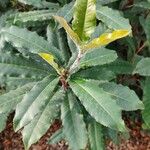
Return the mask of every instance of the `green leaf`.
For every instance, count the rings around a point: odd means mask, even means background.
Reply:
[[[128,36],[130,32],[127,30],[116,30],[111,33],[105,33],[100,36],[97,38],[93,40],[87,44],[86,44],[82,46],[81,45],[81,50],[84,52],[90,49],[97,48],[108,44],[116,40],[127,36],[127,34]]]
[[[100,84],[100,87],[103,88],[104,91],[112,97],[112,99],[116,100],[116,102],[123,110],[130,111],[141,109],[144,109],[144,105],[143,105],[142,101],[140,101],[138,97],[133,90],[131,90],[126,86],[120,85],[122,84],[118,84],[111,82],[109,83],[104,83]]]
[[[127,31],[131,32],[131,27],[129,23],[129,20],[124,18],[124,17],[121,16],[120,12],[111,8],[107,7],[108,6],[103,7],[98,6],[96,11],[97,15],[97,18],[107,25],[110,28],[116,30],[121,30],[119,29],[129,30]]]
[[[150,128],[150,114],[149,116],[150,112],[150,78],[148,77],[147,76],[145,84],[144,89],[143,101],[145,108],[142,113],[142,116],[147,128]]]
[[[0,114],[0,132],[1,132],[5,129],[7,120],[7,114]]]
[[[69,68],[75,61],[78,56],[79,50],[79,49],[71,39],[69,36],[67,36],[68,44],[69,47],[71,52],[71,56],[68,63],[67,68]]]
[[[0,74],[3,75],[21,75],[22,77],[26,77],[26,76],[30,77],[33,76],[38,79],[46,76],[47,75],[52,74],[50,73],[55,74],[53,70],[49,67],[50,68],[47,68],[42,64],[30,58],[26,58],[19,54],[15,54],[7,52],[1,52],[0,55]]]
[[[58,130],[50,137],[49,141],[48,139],[48,144],[55,144],[62,140],[63,139],[64,139],[63,131],[62,128]]]
[[[143,59],[139,61],[133,73],[135,73],[133,74],[137,73],[143,76],[150,76],[150,68],[149,70],[150,66],[150,58],[143,58]]]
[[[86,109],[95,120],[105,126],[121,131],[125,131],[125,128],[124,123],[121,117],[121,109],[111,97],[110,95],[101,88],[98,85],[98,84],[89,80],[73,80],[75,81],[70,81],[69,83],[73,91],[80,100]]]
[[[22,132],[23,136],[23,140],[25,147],[25,149],[29,149],[30,146],[34,143],[35,143],[44,135],[58,115],[60,110],[60,106],[63,96],[63,94],[61,90],[56,91],[58,92],[53,93],[53,95],[46,101],[45,105],[41,108],[40,112],[29,124],[25,126]]]
[[[59,7],[57,3],[54,3],[48,2],[45,0],[18,0],[19,2],[29,5],[31,5],[38,8],[49,8],[58,9]]]
[[[27,49],[31,52],[37,54],[41,52],[41,53],[43,52],[48,53],[53,55],[58,62],[59,58],[61,61],[61,56],[58,49],[53,46],[45,40],[43,40],[45,39],[37,34],[38,33],[27,31],[29,30],[19,28],[14,26],[12,26],[8,28],[3,28],[0,32],[1,38],[7,41],[7,42],[11,42],[14,46],[18,48],[22,48],[22,47]]]
[[[65,137],[65,138],[69,143],[70,149],[74,150],[85,149],[87,142],[87,136],[85,124],[83,120],[83,115],[79,113],[75,104],[76,99],[74,95],[71,94],[73,93],[68,92],[68,94],[65,99],[62,105],[61,106],[61,117],[63,128],[63,134]]]
[[[105,68],[104,68],[97,66],[95,67],[93,67],[85,69],[79,70],[77,73],[73,74],[73,77],[80,78],[89,79],[98,80],[105,81],[109,81],[117,77],[116,76],[112,71],[111,71]]]
[[[119,0],[97,0],[97,4],[105,5],[110,3],[118,1]]]
[[[93,121],[93,122],[89,124],[88,128],[88,132],[89,136],[90,146],[91,150],[103,150],[105,149],[104,142],[104,138],[102,129],[102,125],[101,125],[95,121]]]
[[[36,84],[34,83],[31,83],[27,84],[14,90],[9,91],[9,92],[2,95],[0,95],[0,114],[2,113],[11,112],[22,99],[27,92],[31,90],[31,88]]]
[[[110,70],[116,74],[132,74],[132,73],[134,69],[134,64],[130,63],[127,61],[123,60],[119,58],[120,59],[118,59],[113,62],[102,66],[102,67],[107,69]]]
[[[146,34],[147,40],[150,45],[150,17],[148,16],[145,21],[145,23],[143,27]],[[149,4],[150,6],[150,3]],[[150,7],[149,6],[149,8],[150,8]]]
[[[132,4],[136,7],[147,9],[150,9],[150,3],[148,2],[139,2]]]
[[[48,41],[51,43],[61,51],[61,54],[65,62],[65,64],[67,64],[70,57],[70,51],[67,44],[67,38],[64,37],[65,33],[66,32],[62,29],[58,29],[51,26],[53,25],[50,26],[50,24],[47,29],[47,33]]]
[[[78,34],[79,38],[83,41],[87,41],[90,37],[92,33],[93,33],[96,26],[96,0],[76,0],[75,6],[73,7],[75,7],[74,14],[73,19],[74,17],[72,24],[73,30]]]
[[[59,16],[54,16],[54,19],[58,21],[60,25],[64,28],[67,33],[74,42],[76,45],[80,45],[81,43],[79,36],[78,37],[77,33],[74,32],[68,24],[66,20],[63,18]]]
[[[22,102],[17,105],[16,111],[14,119],[14,127],[16,131],[20,129],[27,124],[40,112],[42,108],[45,104],[53,95],[53,91],[55,90],[56,86],[58,83],[59,79],[52,76],[48,76],[41,81],[36,84],[31,90],[31,91],[26,94],[23,99]]]
[[[12,90],[13,90],[19,87],[23,86],[28,83],[35,82],[37,82],[41,80],[43,78],[39,79],[41,78],[36,78],[33,76],[29,77],[25,76],[15,76],[17,77],[7,76],[6,79],[4,75],[4,82],[6,85],[6,90],[9,90],[7,91]]]
[[[73,16],[73,12],[74,8],[73,5],[74,7],[74,2],[72,2],[70,3],[65,5],[61,8],[58,10],[57,15],[62,17],[68,22],[70,22]]]
[[[102,65],[107,64],[116,60],[117,58],[117,53],[114,51],[107,49],[103,47],[102,48],[98,48],[91,51],[87,53],[82,57],[80,61],[80,65],[81,67],[90,66]]]
[[[26,24],[24,25],[30,24],[28,25],[35,24],[35,22],[40,22],[42,23],[43,21],[50,20],[52,18],[52,14],[53,15],[57,12],[54,10],[35,10],[33,11],[25,12],[21,12],[15,13],[11,15],[7,18],[7,21],[12,24],[20,25],[21,23],[21,25],[24,24],[22,25]]]
[[[97,38],[104,33],[109,32],[107,31],[111,29],[108,29],[106,25],[104,23],[100,22],[96,27],[95,30],[91,36],[91,38],[92,40],[96,38]]]

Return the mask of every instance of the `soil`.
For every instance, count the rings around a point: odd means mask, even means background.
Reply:
[[[127,123],[128,128],[130,128],[130,139],[126,140],[122,140],[120,145],[116,145],[111,141],[107,141],[107,145],[106,150],[150,150],[150,135],[147,133],[141,130],[141,123],[135,122],[131,122],[131,121]],[[7,125],[5,129],[1,134],[0,132],[0,150],[24,150],[23,145],[21,133],[21,131],[20,131],[16,133],[13,131],[13,127],[12,123],[13,115],[11,115],[8,119]],[[68,145],[64,142],[66,141],[62,141],[57,144],[53,145],[49,145],[48,146],[47,141],[51,135],[61,127],[61,123],[57,120],[55,122],[50,128],[45,135],[41,138],[39,142],[31,146],[30,150],[68,150]]]

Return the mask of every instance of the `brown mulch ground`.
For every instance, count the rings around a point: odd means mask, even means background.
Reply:
[[[128,123],[128,127],[130,128],[130,139],[128,140],[122,140],[121,144],[118,146],[117,146],[110,141],[107,141],[107,150],[150,150],[150,135],[149,137],[148,133],[143,133],[145,132],[141,131],[141,124],[137,123]],[[12,125],[12,116],[10,116],[8,120],[7,126],[5,130],[1,133],[0,134],[0,150],[24,150],[20,132],[16,133],[14,133]],[[56,130],[60,128],[61,124],[60,125],[59,121],[56,121],[53,126],[49,129],[45,136],[37,143],[33,145],[30,149],[31,150],[68,150],[68,146],[66,145],[64,141],[61,142],[56,145],[50,145],[46,144],[49,138]]]

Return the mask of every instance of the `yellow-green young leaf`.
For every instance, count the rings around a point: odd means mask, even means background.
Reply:
[[[90,37],[91,35],[94,31],[96,24],[96,0],[76,0],[74,12],[74,17],[73,17],[74,19],[72,23],[73,25],[73,29],[78,35],[82,41],[87,41]]]
[[[106,45],[118,39],[125,37],[130,34],[130,31],[126,30],[116,30],[111,33],[105,33],[103,34],[99,37],[93,40],[89,43],[81,47],[82,51],[87,51],[89,49],[98,48],[98,47]]]
[[[39,53],[40,58],[41,57],[47,62],[59,73],[59,68],[57,63],[55,63],[53,55],[47,54],[49,53]]]
[[[65,19],[59,16],[53,16],[55,20],[57,20],[60,24],[66,31],[67,33],[74,42],[75,44],[80,45],[81,42],[79,37],[78,36],[71,28],[68,24]]]
[[[54,59],[55,58],[51,55],[46,53],[39,53],[40,56],[46,61],[50,64],[53,63]]]

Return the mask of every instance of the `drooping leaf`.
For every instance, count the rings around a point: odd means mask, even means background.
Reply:
[[[150,76],[150,68],[149,70],[150,66],[150,58],[144,58],[138,62],[136,67],[133,73],[137,73],[143,76]]]
[[[150,78],[148,77],[147,76],[145,83],[144,90],[143,101],[145,108],[142,113],[142,116],[145,124],[147,128],[150,128],[150,114],[149,116],[150,112]]]
[[[35,84],[36,83],[31,83],[33,82],[29,83],[25,85],[14,90],[9,91],[9,92],[2,95],[0,95],[0,114],[3,113],[7,113],[8,111],[8,113],[14,109],[18,103],[22,100],[24,96]]]
[[[87,41],[90,37],[91,35],[94,31],[96,24],[96,0],[76,0],[75,6],[73,7],[75,7],[74,14],[73,19],[74,17],[72,24],[73,30],[78,34],[79,38],[83,41]]]
[[[0,115],[0,132],[1,132],[5,129],[7,120],[7,114],[3,114],[5,113],[1,114]]]
[[[87,44],[82,46],[81,49],[82,51],[86,51],[90,49],[97,48],[108,44],[116,40],[127,36],[128,34],[129,36],[130,31],[126,30],[116,30],[111,33],[105,33],[103,34],[99,37],[93,40]]]
[[[100,88],[101,86],[105,92],[106,90],[107,94],[109,94],[112,98],[112,99],[116,100],[116,103],[124,110],[129,111],[141,109],[144,109],[144,105],[143,105],[142,101],[140,101],[138,97],[133,90],[131,90],[126,86],[124,86],[120,84],[118,85],[112,82],[107,82],[109,83],[104,83],[100,84]]]
[[[73,91],[80,100],[86,109],[95,120],[105,126],[121,131],[125,131],[124,123],[121,117],[121,109],[111,97],[110,95],[101,88],[98,85],[98,84],[89,80],[73,80],[75,81],[70,81],[69,83]]]
[[[79,113],[75,104],[76,99],[72,93],[68,92],[68,94],[65,99],[61,107],[61,117],[63,128],[63,134],[65,137],[65,138],[69,143],[70,149],[74,150],[85,149],[87,142],[87,136],[85,124],[83,120],[83,115]]]
[[[131,27],[129,23],[129,20],[124,18],[124,16],[123,18],[118,10],[115,10],[106,6],[102,6],[104,7],[98,5],[96,9],[97,17],[100,20],[110,28],[116,30],[121,30],[119,29],[125,30],[129,30],[127,31],[131,32]]]
[[[45,40],[43,40],[45,39],[37,34],[38,33],[27,31],[29,30],[19,28],[14,26],[12,26],[8,28],[3,28],[0,32],[1,38],[7,41],[7,42],[11,42],[14,46],[18,48],[22,48],[22,47],[27,49],[31,52],[37,54],[41,52],[42,53],[47,53],[52,54],[57,61],[60,61],[62,59],[60,55],[60,53],[57,49],[57,48],[53,46]]]
[[[60,24],[65,30],[70,37],[74,42],[75,44],[80,45],[81,42],[79,37],[71,28],[68,24],[65,19],[59,16],[54,16],[54,19],[58,21]]]
[[[26,94],[23,99],[22,102],[17,105],[16,111],[14,119],[14,127],[16,131],[20,129],[27,124],[40,112],[42,108],[45,104],[52,96],[57,84],[59,79],[54,77],[55,76],[48,76],[41,81],[36,84],[31,90],[31,91]]]
[[[48,144],[55,144],[62,140],[63,139],[64,139],[63,131],[62,128],[58,130],[50,137],[50,138],[48,142]]]
[[[104,142],[104,137],[102,127],[102,125],[101,125],[95,121],[93,121],[93,122],[89,124],[88,128],[88,132],[90,144],[90,149],[93,150],[103,150],[105,149]]]
[[[44,135],[58,115],[60,110],[60,106],[63,96],[63,94],[61,90],[56,91],[58,92],[53,93],[53,94],[47,101],[40,111],[40,113],[27,125],[25,127],[22,132],[23,136],[23,140],[25,147],[25,149],[28,149],[32,144],[36,142]]]
[[[48,2],[45,0],[18,0],[19,2],[29,5],[31,5],[38,8],[49,8],[58,9],[59,7],[57,3],[54,3]]]
[[[83,56],[80,61],[80,65],[81,67],[90,66],[102,65],[107,64],[111,62],[112,62],[118,58],[116,57],[118,57],[116,52],[105,48],[103,46],[102,48],[98,48],[91,51],[90,51]]]

